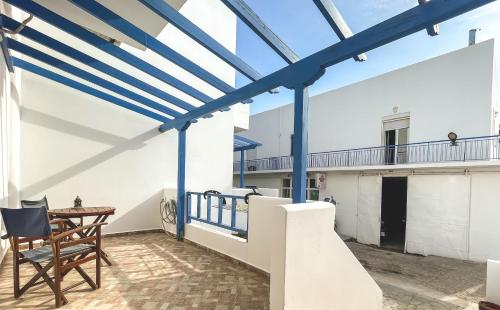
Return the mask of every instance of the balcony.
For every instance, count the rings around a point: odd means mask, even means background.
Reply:
[[[390,166],[414,164],[426,164],[494,160],[500,159],[500,136],[488,136],[458,139],[454,142],[447,140],[433,141],[416,143],[353,149],[327,152],[313,153],[308,155],[308,169],[321,168],[354,167],[369,166]],[[249,160],[245,161],[244,169],[248,172],[261,171],[291,170],[293,166],[293,156],[282,156]],[[233,163],[233,169],[235,173],[240,171],[240,161]]]

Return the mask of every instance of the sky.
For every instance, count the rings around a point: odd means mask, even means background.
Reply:
[[[478,42],[493,38],[500,42],[500,1],[496,1],[483,7],[440,24],[440,34],[435,37],[428,36],[425,30],[409,36],[367,53],[368,61],[361,63],[349,60],[329,68],[324,76],[308,89],[311,96],[344,86],[468,46],[468,29],[482,28],[477,37]],[[335,34],[311,0],[246,0],[246,2],[275,33],[302,58],[329,46],[339,41]],[[354,33],[359,32],[415,6],[418,0],[333,0],[339,10]],[[285,62],[242,22],[238,19],[237,34],[237,54],[263,75],[269,74],[285,66]],[[279,95],[266,93],[254,98],[254,102],[249,106],[252,115],[293,102],[293,92],[281,86]],[[249,83],[247,78],[238,73],[236,79],[236,86],[240,87]],[[496,62],[500,64],[500,51],[496,56]],[[500,43],[496,41],[496,51],[500,47]],[[498,80],[500,82],[500,70],[497,70]]]

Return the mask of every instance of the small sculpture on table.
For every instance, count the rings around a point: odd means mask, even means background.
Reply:
[[[81,208],[82,206],[82,201],[79,196],[77,196],[74,201],[74,207],[77,208]]]

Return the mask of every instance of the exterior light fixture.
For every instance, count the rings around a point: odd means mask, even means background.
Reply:
[[[457,134],[453,132],[451,132],[448,134],[448,138],[451,142],[452,146],[456,146],[457,144],[456,142],[458,138]]]

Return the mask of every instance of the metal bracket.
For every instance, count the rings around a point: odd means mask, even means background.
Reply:
[[[427,32],[429,36],[435,36],[439,35],[440,27],[439,29],[439,24],[435,24],[435,25],[430,26],[426,28]],[[431,0],[418,0],[418,4],[421,5],[423,5],[429,2]]]
[[[5,62],[10,73],[12,73],[14,72],[14,68],[11,55],[9,51],[7,38],[5,36],[3,32],[0,32],[0,48],[4,57]]]
[[[283,86],[292,89],[302,88],[310,86],[316,82],[325,72],[325,68],[312,66],[308,63],[302,63],[298,62],[288,68],[292,70],[288,76],[287,80],[283,81]]]
[[[183,124],[178,125],[180,126],[176,126],[176,129],[179,131],[184,131],[186,130],[190,127],[191,123],[190,121],[187,122]]]

